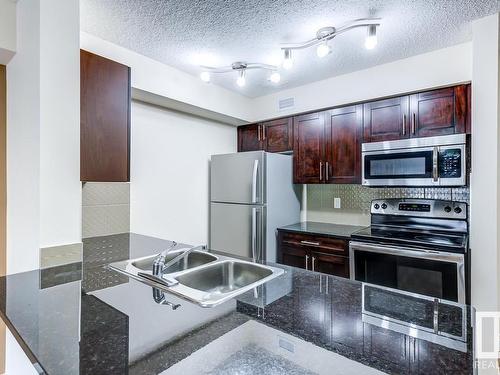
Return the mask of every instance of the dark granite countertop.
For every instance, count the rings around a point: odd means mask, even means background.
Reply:
[[[349,239],[353,233],[358,231],[364,228],[363,226],[347,225],[335,224],[318,222],[314,222],[306,221],[278,228],[278,230],[293,232],[312,234],[323,235]]]
[[[253,291],[214,308],[206,309],[172,296],[167,297],[172,302],[182,304],[177,310],[154,303],[151,287],[107,269],[106,265],[111,262],[157,253],[168,245],[169,241],[133,234],[125,234],[84,240],[84,263],[0,277],[0,314],[33,363],[47,374],[235,374],[330,374],[332,368],[343,374],[414,373],[437,373],[472,374],[472,333],[469,307],[442,302],[439,306],[439,331],[455,337],[434,334],[432,329],[434,301],[349,280],[280,265],[286,270],[285,274],[258,288],[257,297]],[[407,331],[408,324],[415,324],[423,328]],[[391,316],[392,320],[382,320],[380,316]]]

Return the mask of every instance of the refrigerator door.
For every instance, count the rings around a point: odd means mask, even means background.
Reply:
[[[263,245],[265,242],[265,233],[266,209],[264,206],[254,205],[230,204],[220,203],[211,203],[210,218],[210,249],[219,251],[233,255],[257,259],[261,260],[265,255],[263,251]]]
[[[262,151],[244,152],[232,154],[216,155],[212,155],[211,160],[211,177],[210,181],[212,202],[221,202],[251,204],[261,204],[265,203],[265,191],[263,187],[265,186],[265,153]]]

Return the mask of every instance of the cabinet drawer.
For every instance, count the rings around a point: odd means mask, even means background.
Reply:
[[[328,237],[324,237],[316,235],[310,235],[306,234],[286,232],[282,234],[282,240],[283,244],[303,247],[315,249],[325,253],[329,253],[341,255],[348,256],[348,241],[343,239],[339,239]]]

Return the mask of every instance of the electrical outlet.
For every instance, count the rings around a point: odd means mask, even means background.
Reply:
[[[334,200],[334,208],[336,209],[340,209],[341,207],[341,199],[337,197],[335,197]]]

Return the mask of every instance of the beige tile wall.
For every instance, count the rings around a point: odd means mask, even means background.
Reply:
[[[83,238],[102,236],[122,233],[126,233],[130,231],[130,183],[97,183],[89,182],[83,184],[82,211],[82,234]]]
[[[340,224],[368,225],[370,221],[370,204],[373,199],[390,198],[422,198],[452,200],[465,202],[469,202],[469,187],[451,188],[370,188],[359,185],[346,185],[307,185],[307,206],[306,217],[308,221],[330,222]],[[341,198],[341,209],[334,208],[334,198]]]

